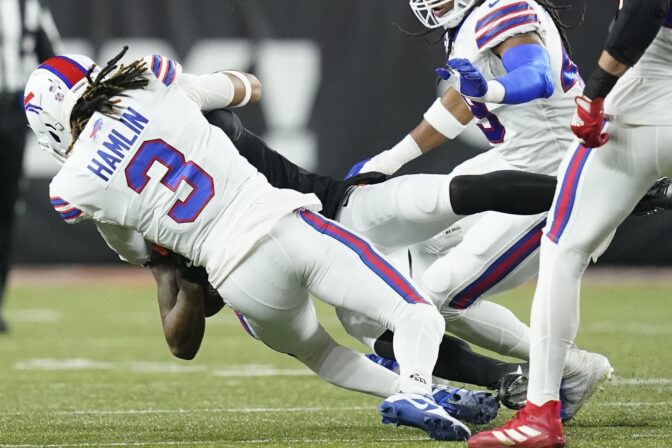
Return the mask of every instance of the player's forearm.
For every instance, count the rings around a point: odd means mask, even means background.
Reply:
[[[173,264],[168,262],[166,258],[150,263],[150,268],[157,284],[157,295],[166,342],[174,355],[183,359],[192,359],[198,351],[203,337],[205,321],[201,287],[183,280],[178,280],[178,274]]]
[[[235,71],[223,71],[205,75],[182,74],[178,82],[183,91],[199,106],[201,110],[206,111],[229,107],[241,107],[260,100],[262,93],[262,85],[255,76],[247,73]]]
[[[620,77],[626,72],[629,67],[625,64],[617,60],[606,51],[603,51],[598,62],[598,66],[591,75],[586,84],[584,91],[584,95],[590,99],[605,98],[612,89]]]
[[[165,338],[173,355],[182,359],[189,360],[194,358],[198,352],[204,335],[205,327],[205,316],[202,286],[182,280],[178,280],[179,290],[176,295],[175,306],[163,317],[163,323]]]

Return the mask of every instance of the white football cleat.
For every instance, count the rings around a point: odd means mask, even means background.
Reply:
[[[600,354],[587,352],[580,350],[583,360],[579,368],[575,371],[563,377],[560,389],[560,399],[562,404],[561,413],[562,422],[565,422],[574,417],[585,403],[599,387],[604,382],[611,379],[613,369],[608,359],[604,356]]]

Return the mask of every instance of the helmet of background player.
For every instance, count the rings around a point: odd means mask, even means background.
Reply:
[[[94,61],[85,56],[78,55],[55,56],[40,64],[29,76],[24,93],[24,109],[30,127],[36,136],[40,147],[51,154],[62,164],[67,156],[66,152],[72,138],[70,120],[70,115],[76,103],[86,90],[89,84],[86,75],[88,70],[95,65]],[[96,68],[92,74],[93,78],[100,68]]]
[[[453,28],[459,25],[467,12],[476,2],[476,0],[409,0],[410,6],[416,16],[423,25],[429,28],[436,28],[440,27],[449,28]]]

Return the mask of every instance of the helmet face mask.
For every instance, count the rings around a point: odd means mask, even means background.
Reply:
[[[31,129],[36,136],[40,147],[51,154],[62,164],[67,157],[67,150],[72,140],[70,121],[70,115],[76,103],[86,90],[89,84],[86,75],[89,68],[96,64],[86,56],[58,56],[48,59],[32,72],[27,82],[24,94],[24,109]]]
[[[457,27],[471,7],[475,4],[476,0],[409,0],[409,4],[419,21],[426,27],[431,29],[440,27],[449,28]],[[445,7],[452,2],[452,8],[440,16],[435,15],[437,11]]]

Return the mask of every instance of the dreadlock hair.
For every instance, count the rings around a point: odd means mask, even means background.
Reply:
[[[560,12],[573,8],[568,5],[555,5],[552,0],[534,0],[547,11],[557,28],[561,38],[564,47],[568,54],[571,55],[571,46],[566,33],[567,30],[580,26],[584,22],[587,5],[584,3],[579,20],[574,24],[570,25],[566,24],[560,17]],[[448,36],[448,44],[446,50],[446,57],[450,57],[454,44],[454,40],[458,27],[439,30],[440,34],[436,35],[437,29],[430,29],[417,32],[409,32],[396,23],[392,23],[396,28],[405,35],[413,37],[421,37],[429,44],[436,44]],[[465,18],[475,8],[483,4],[486,0],[478,0],[465,15]]]
[[[113,97],[123,97],[125,91],[130,90],[141,89],[147,86],[149,81],[145,74],[146,70],[145,61],[137,60],[126,66],[122,64],[114,74],[106,79],[109,74],[117,68],[117,64],[128,50],[128,46],[124,46],[121,52],[111,59],[93,80],[91,76],[96,65],[91,66],[85,75],[89,85],[81,97],[74,106],[70,118],[72,133],[72,141],[67,149],[66,154],[70,152],[80,134],[87,124],[92,115],[97,111],[109,116],[118,116],[121,108],[118,104],[121,99]]]

